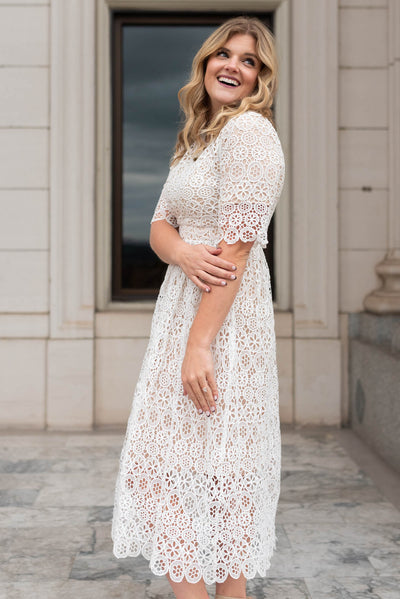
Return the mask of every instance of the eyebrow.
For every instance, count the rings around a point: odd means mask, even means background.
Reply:
[[[251,56],[255,58],[259,61],[261,60],[256,55],[252,53],[246,53],[248,52],[242,54],[246,56]],[[229,52],[231,51],[227,48],[225,47],[221,47],[217,50],[224,50]]]

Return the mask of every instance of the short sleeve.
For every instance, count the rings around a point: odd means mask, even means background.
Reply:
[[[285,169],[284,155],[276,130],[268,119],[255,112],[248,112],[232,118],[221,132],[221,142],[219,150],[220,168],[220,196],[218,212],[219,239],[231,244],[241,240],[245,242],[258,240],[263,248],[268,244],[267,234],[269,224],[281,194],[284,181]]]
[[[177,229],[178,225],[176,217],[172,215],[168,206],[168,193],[169,183],[168,178],[165,182],[151,220],[151,223],[155,221],[165,220],[174,227]]]

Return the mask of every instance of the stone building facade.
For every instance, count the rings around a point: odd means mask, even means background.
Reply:
[[[220,10],[273,11],[281,70],[280,85],[276,103],[276,120],[286,158],[287,170],[285,188],[276,212],[275,259],[277,294],[275,312],[282,423],[347,425],[351,419],[352,378],[349,374],[352,318],[368,312],[383,320],[388,312],[394,315],[393,326],[398,328],[399,299],[400,201],[400,6],[396,0],[198,0],[21,0],[14,4],[0,0],[0,85],[3,92],[0,98],[0,355],[1,384],[0,417],[1,427],[39,429],[84,429],[125,426],[149,331],[154,302],[112,302],[110,291],[110,175],[112,127],[110,117],[110,22],[112,10]]]

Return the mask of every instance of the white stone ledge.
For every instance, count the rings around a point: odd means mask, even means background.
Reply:
[[[34,338],[44,339],[48,337],[49,333],[49,313],[44,313],[42,314],[0,314],[0,336],[3,340],[16,338],[21,339],[36,339]]]

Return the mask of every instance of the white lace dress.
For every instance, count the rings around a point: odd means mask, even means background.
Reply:
[[[182,394],[181,368],[190,327],[197,311],[202,293],[177,265],[169,265],[155,307],[150,337],[137,384],[122,450],[116,486],[112,527],[113,553],[118,558],[142,555],[148,560],[151,571],[158,576],[168,573],[174,581],[197,582],[202,576],[207,584],[224,581],[229,575],[237,579],[242,571],[247,579],[266,574],[276,542],[275,517],[280,488],[280,461],[281,457],[276,344],[269,270],[262,249],[267,243],[267,229],[283,187],[285,172],[284,156],[278,136],[270,121],[252,110],[229,120],[215,140],[194,161],[189,151],[170,171],[151,221],[164,219],[179,230],[180,235],[187,243],[217,245],[223,238],[229,245],[239,240],[254,240],[239,290],[228,314],[211,347],[219,396],[216,413],[209,416],[199,415],[192,401]]]

